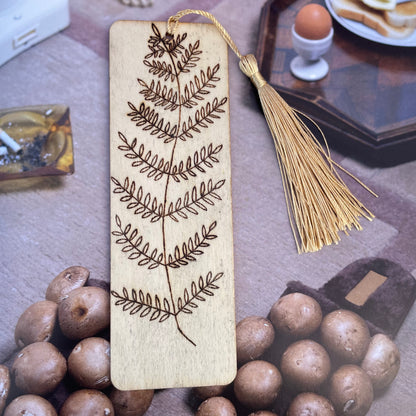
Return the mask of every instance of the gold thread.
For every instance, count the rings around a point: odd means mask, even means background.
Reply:
[[[212,21],[227,43],[237,56],[241,59],[241,54],[233,41],[231,37],[225,29],[219,22],[211,13],[202,10],[187,9],[180,11],[168,19],[167,29],[167,33],[173,35],[177,28],[180,19],[184,16],[190,14],[195,14],[200,15],[207,18]]]
[[[167,32],[172,35],[177,28],[180,19],[187,14],[197,14],[210,19],[240,60],[239,66],[243,73],[249,77],[257,89],[264,114],[272,135],[279,164],[289,219],[298,252],[307,252],[316,251],[327,245],[340,242],[339,231],[343,231],[346,235],[352,228],[361,229],[358,219],[362,217],[371,220],[375,217],[350,191],[334,167],[349,175],[374,196],[378,196],[353,175],[331,159],[328,145],[322,131],[312,119],[290,107],[277,92],[268,84],[260,73],[254,55],[250,54],[242,56],[229,34],[212,14],[199,10],[186,9],[169,18]],[[304,116],[316,126],[324,141],[324,149],[310,130],[300,116]]]
[[[265,85],[266,83],[265,79],[263,77],[259,71],[255,73],[250,77],[250,78],[252,82],[255,86],[258,89]]]

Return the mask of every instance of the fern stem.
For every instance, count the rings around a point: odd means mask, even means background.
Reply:
[[[169,268],[167,264],[168,263],[167,258],[166,228],[166,218],[164,215],[162,218],[163,252],[165,264],[165,268],[166,276],[169,292],[177,329],[181,335],[193,345],[196,346],[196,345],[183,331],[178,320],[174,296],[170,278]],[[178,71],[174,60],[172,55],[169,50],[169,47],[165,44],[165,40],[166,39],[162,38],[162,42],[167,51],[171,61],[174,69],[177,86],[178,97],[182,96],[181,95],[181,88]],[[173,163],[176,148],[178,141],[178,129],[175,134],[171,153],[169,167],[171,171]],[[166,179],[165,191],[164,192],[163,212],[167,211],[168,198],[167,200],[168,191],[171,175],[169,174]],[[181,124],[181,119],[182,115],[181,108],[180,106],[178,109],[178,126],[182,125]]]
[[[175,315],[175,318],[177,326],[178,331],[180,332],[182,336],[194,346],[196,347],[196,343],[191,339],[187,336],[181,328],[177,319],[177,315]]]

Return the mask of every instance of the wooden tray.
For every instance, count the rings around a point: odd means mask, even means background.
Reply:
[[[290,30],[298,10],[311,1],[305,0],[269,0],[264,6],[261,14],[257,57],[261,73],[292,106],[310,116],[323,130],[330,146],[349,156],[355,157],[369,165],[380,166],[390,166],[416,159],[416,48],[410,47],[391,46],[374,42],[358,36],[346,29],[334,20],[334,39],[332,47],[325,57],[330,67],[329,75],[319,82],[304,82],[293,77],[289,68],[290,61],[296,54],[292,47]],[[317,3],[325,5],[323,0],[313,0]]]

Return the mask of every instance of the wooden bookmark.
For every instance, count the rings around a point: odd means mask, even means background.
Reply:
[[[166,22],[118,21],[110,29],[110,148],[111,170],[111,367],[112,381],[117,388],[127,390],[229,384],[235,376],[236,364],[232,222],[227,46],[214,25],[181,23],[173,36],[166,36]]]

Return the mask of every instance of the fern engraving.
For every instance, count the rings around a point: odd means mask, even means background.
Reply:
[[[117,307],[127,314],[161,324],[173,320],[178,332],[187,341],[196,346],[196,342],[187,335],[181,326],[181,317],[191,315],[219,290],[224,271],[214,270],[215,266],[185,283],[173,272],[196,262],[202,257],[218,237],[218,221],[205,218],[205,213],[220,204],[223,198],[221,193],[226,180],[212,173],[221,163],[221,152],[224,146],[205,138],[202,142],[198,141],[199,136],[213,125],[226,111],[227,97],[215,97],[215,89],[220,79],[220,64],[208,65],[204,70],[197,67],[203,53],[200,40],[188,42],[188,34],[184,33],[173,36],[162,36],[157,26],[152,23],[147,45],[149,50],[141,63],[152,79],[137,78],[137,89],[142,102],[126,101],[126,119],[137,128],[137,136],[132,138],[122,131],[118,132],[119,143],[117,149],[132,173],[122,177],[111,176],[112,194],[120,203],[120,211],[114,215],[112,229],[113,241],[128,261],[152,271],[161,270],[168,294],[153,293],[141,288],[113,288],[111,294]],[[184,221],[191,222],[195,231],[178,244],[167,232],[168,227],[180,227]],[[159,227],[160,241],[154,241],[144,233],[148,227]],[[188,154],[179,152],[180,144],[192,139],[196,147]],[[126,221],[123,211],[130,216]],[[180,184],[181,191],[175,191]],[[163,143],[157,147],[156,142]]]
[[[197,282],[192,282],[190,291],[186,288],[184,289],[183,296],[178,298],[176,312],[172,311],[170,302],[166,297],[161,300],[158,295],[153,296],[149,293],[145,293],[141,290],[137,291],[133,288],[130,295],[127,289],[124,286],[120,294],[114,291],[111,294],[117,299],[115,304],[122,307],[123,311],[127,312],[131,315],[139,314],[140,318],[148,317],[150,321],[158,320],[159,322],[163,322],[172,317],[177,316],[182,313],[188,314],[192,314],[194,309],[198,308],[198,302],[204,302],[208,296],[214,296],[214,291],[220,287],[215,283],[224,275],[221,272],[214,276],[210,271],[204,279],[201,275]]]

